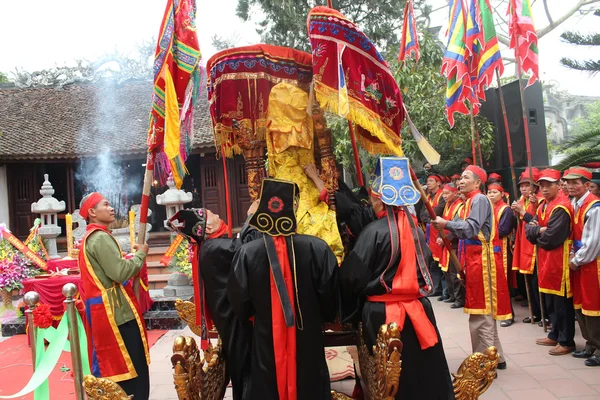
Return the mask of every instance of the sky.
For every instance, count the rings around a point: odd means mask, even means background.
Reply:
[[[0,22],[0,72],[9,73],[17,68],[32,71],[58,66],[73,66],[76,59],[95,60],[104,55],[116,51],[125,54],[133,54],[139,43],[156,38],[167,0],[28,0],[27,2],[0,0],[1,15]],[[575,95],[600,96],[600,76],[592,77],[585,73],[569,70],[559,65],[560,56],[600,59],[600,50],[565,44],[560,39],[560,34],[565,30],[575,29],[590,33],[598,30],[600,18],[590,15],[583,17],[576,14],[558,28],[540,39],[540,76],[543,81],[557,81],[560,87]],[[235,14],[237,0],[197,0],[197,25],[200,44],[205,63],[216,51],[211,44],[211,37],[216,34],[226,38],[234,35],[239,39],[237,45],[241,46],[261,42],[255,30],[255,21],[244,23]],[[547,0],[554,19],[574,4],[575,0]],[[548,25],[541,0],[535,0],[533,4],[535,25],[538,29]],[[447,8],[432,14],[432,26],[447,25]],[[435,8],[445,4],[445,0],[426,0]],[[503,56],[515,57],[512,50],[503,49]],[[260,19],[259,11],[254,11],[255,20]],[[502,16],[505,12],[504,8],[499,10]],[[510,75],[512,69],[504,74]]]

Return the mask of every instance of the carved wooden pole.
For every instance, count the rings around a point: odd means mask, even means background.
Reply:
[[[242,149],[245,163],[245,168],[247,175],[247,183],[251,200],[254,201],[259,199],[262,181],[267,176],[265,166],[265,152],[266,144],[265,140],[257,140],[252,129],[244,124],[240,124],[237,120],[233,120],[234,137],[237,145]]]
[[[335,194],[339,187],[338,180],[339,174],[337,168],[336,161],[333,149],[331,130],[327,128],[326,119],[321,111],[319,103],[315,99],[313,103],[312,115],[315,134],[316,138],[320,156],[321,176],[329,196],[329,200],[330,208],[335,210]]]

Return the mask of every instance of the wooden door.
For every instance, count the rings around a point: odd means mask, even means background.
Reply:
[[[244,161],[243,157],[237,155],[233,160],[229,160],[230,184],[231,190],[234,226],[239,227],[243,226],[247,217],[247,212],[252,202],[250,198],[247,182],[247,174],[245,170]]]
[[[35,164],[8,164],[8,171],[9,205],[11,217],[11,228],[14,234],[20,238],[26,238],[29,233],[29,229],[33,226],[34,216],[31,211],[31,204],[40,198],[39,192],[35,189]]]

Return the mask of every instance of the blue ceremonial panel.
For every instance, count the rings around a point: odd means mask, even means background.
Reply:
[[[382,202],[388,205],[397,206],[403,206],[414,205],[420,200],[420,194],[416,189],[413,184],[410,173],[409,159],[404,157],[381,157],[378,164],[377,173],[381,177],[380,182],[378,193],[380,193]]]

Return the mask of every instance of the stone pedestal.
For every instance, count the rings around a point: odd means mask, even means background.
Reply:
[[[193,194],[176,188],[173,178],[170,175],[167,181],[168,188],[162,195],[157,195],[156,200],[157,204],[162,205],[166,207],[166,212],[167,220],[164,221],[164,226],[167,227],[167,222],[171,217],[184,208],[183,205],[192,201],[193,198]]]
[[[57,213],[65,210],[65,201],[58,201],[53,195],[55,192],[51,184],[48,179],[49,174],[44,175],[45,180],[40,191],[42,198],[31,205],[31,209],[32,213],[37,213],[41,215],[41,225],[39,229],[39,234],[46,242],[46,249],[50,259],[56,259],[60,258],[57,251],[56,238],[61,234],[61,229],[57,224]]]
[[[193,295],[194,291],[191,279],[187,275],[179,273],[172,273],[168,280],[168,285],[163,289],[164,297],[177,297]]]

